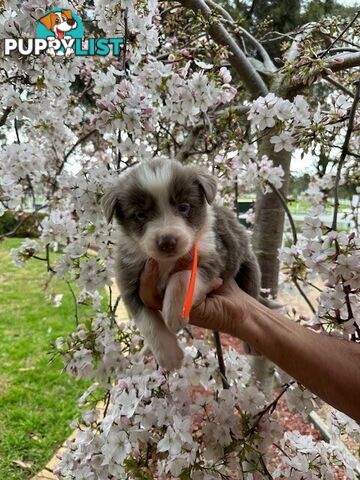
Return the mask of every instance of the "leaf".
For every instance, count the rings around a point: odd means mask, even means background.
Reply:
[[[24,462],[20,460],[14,460],[11,462],[23,469],[32,469],[33,464],[31,463],[33,462]]]

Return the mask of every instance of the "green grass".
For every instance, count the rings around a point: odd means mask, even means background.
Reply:
[[[307,214],[312,208],[312,206],[310,202],[306,200],[302,200],[296,199],[297,200],[292,200],[288,202],[288,206],[291,213],[303,214]],[[256,194],[242,194],[239,198],[239,202],[255,202],[256,198]],[[350,206],[344,203],[343,204],[340,198],[339,213],[345,212],[350,210]],[[333,209],[333,204],[327,204],[325,210],[326,213],[332,213]]]
[[[306,214],[312,209],[312,207],[311,203],[305,200],[296,200],[288,202],[288,205],[291,213]],[[349,210],[350,210],[350,206],[343,203],[340,203],[339,208],[339,212],[345,212]],[[331,204],[327,204],[325,208],[325,212],[328,213],[332,213],[333,211],[333,205]]]
[[[30,478],[45,466],[57,449],[71,432],[69,422],[77,416],[77,400],[85,389],[87,384],[61,373],[62,363],[58,358],[49,366],[49,352],[51,343],[58,337],[66,335],[74,329],[73,300],[65,284],[53,280],[50,284],[50,291],[64,294],[61,306],[56,308],[46,302],[45,298],[49,293],[44,287],[47,278],[45,262],[31,260],[23,269],[14,265],[9,255],[9,250],[20,245],[23,240],[15,239],[8,239],[0,243],[0,479],[9,480],[25,480]],[[17,460],[31,463],[31,469],[22,468],[13,463]]]

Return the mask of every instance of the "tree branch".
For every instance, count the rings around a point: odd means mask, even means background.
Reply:
[[[94,129],[89,132],[83,136],[78,139],[75,143],[64,156],[63,160],[57,172],[58,176],[62,171],[64,167],[66,162],[69,157],[77,147],[78,146],[85,141],[98,130]]]
[[[230,385],[228,382],[226,375],[226,369],[224,361],[221,343],[220,336],[219,332],[214,331],[213,333],[214,337],[217,355],[220,373],[223,386],[224,389],[229,389]]]
[[[2,127],[6,122],[8,117],[11,112],[12,108],[11,107],[7,107],[4,111],[0,118],[0,127]]]
[[[322,74],[322,78],[326,79],[329,69],[333,72],[337,72],[356,67],[360,66],[360,52],[358,53],[354,53],[338,56],[340,55],[329,57],[324,60],[324,64],[311,74],[315,77]],[[287,93],[293,92],[306,84],[306,79],[302,79],[297,82],[291,83],[287,86]]]
[[[352,53],[340,56],[338,55],[327,58],[328,63],[327,67],[334,72],[336,72],[355,67],[360,66],[360,52],[358,53]]]
[[[273,72],[277,69],[273,63],[271,58],[266,50],[260,42],[244,28],[237,24],[227,10],[213,0],[205,0],[207,4],[219,10],[224,18],[228,22],[236,29],[240,31],[243,35],[249,42],[258,52],[262,58],[265,69],[271,72]]]
[[[294,274],[292,277],[292,280],[295,286],[307,304],[314,315],[316,314],[316,310],[310,300],[300,286],[298,282],[298,280]]]
[[[18,230],[25,222],[29,217],[24,216],[22,220],[20,220],[13,230],[10,231],[0,235],[0,240],[2,240],[4,238],[9,237],[15,234]],[[36,213],[45,208],[49,206],[48,202],[47,204],[42,205],[33,210],[35,211],[31,213],[32,216],[36,215]]]
[[[353,92],[336,80],[332,77],[331,76],[327,76],[323,78],[325,79],[324,80],[331,84],[348,95],[348,96],[353,97]]]
[[[270,181],[266,181],[266,182],[279,199],[284,209],[290,224],[293,237],[293,244],[296,245],[297,243],[297,235],[296,226],[291,213],[288,207],[286,199],[280,190],[277,189]]]
[[[199,124],[194,126],[192,130],[189,133],[184,142],[180,148],[176,156],[176,158],[179,162],[183,163],[188,157],[201,131],[203,130],[204,126],[203,124]]]
[[[337,217],[338,213],[339,201],[338,191],[341,173],[342,168],[348,153],[349,144],[354,125],[354,121],[358,102],[360,97],[360,81],[356,81],[356,88],[353,102],[350,113],[348,126],[347,129],[342,149],[340,158],[338,163],[335,181],[334,192],[334,208],[332,226],[332,230],[336,232],[337,226]]]
[[[204,0],[181,0],[181,2],[185,7],[190,8],[195,12],[200,12],[209,24],[209,33],[215,42],[228,48],[231,53],[229,60],[231,64],[250,93],[255,98],[261,95],[265,96],[268,92],[268,88],[263,80],[236,42],[220,21],[214,20],[212,11],[206,4]]]
[[[359,10],[351,21],[342,31],[332,42],[328,47],[320,56],[320,58],[324,57],[334,46],[342,37],[346,32],[354,23],[360,14],[360,10]]]

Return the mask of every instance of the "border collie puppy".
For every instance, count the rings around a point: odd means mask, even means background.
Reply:
[[[102,200],[103,210],[109,223],[115,217],[120,228],[116,260],[116,279],[126,307],[160,366],[172,370],[181,367],[183,353],[177,341],[176,332],[183,327],[182,310],[190,275],[189,271],[172,273],[176,260],[188,254],[197,240],[199,257],[194,300],[203,296],[207,285],[216,277],[227,279],[234,277],[241,288],[256,299],[260,292],[260,272],[255,255],[251,249],[247,232],[230,209],[214,204],[217,183],[214,176],[196,166],[185,166],[176,161],[160,158],[138,164],[119,176],[118,183],[106,192]],[[158,262],[160,271],[159,292],[164,293],[162,313],[145,308],[139,297],[139,279],[146,261],[150,257]]]

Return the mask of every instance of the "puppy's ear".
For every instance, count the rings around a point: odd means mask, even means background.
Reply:
[[[45,16],[39,19],[40,22],[49,30],[53,30],[55,23],[56,15],[53,11]]]
[[[118,187],[112,187],[106,191],[102,199],[102,207],[106,218],[109,224],[111,222],[116,211],[119,217],[121,210],[120,201],[118,197]]]
[[[196,176],[196,180],[199,184],[203,191],[208,204],[212,204],[215,198],[217,189],[217,181],[215,177],[208,172],[199,168],[195,169]]]
[[[61,14],[62,12],[66,17],[68,19],[72,19],[73,17],[72,18],[72,14],[71,10],[69,10],[63,9],[65,10],[61,10]]]

